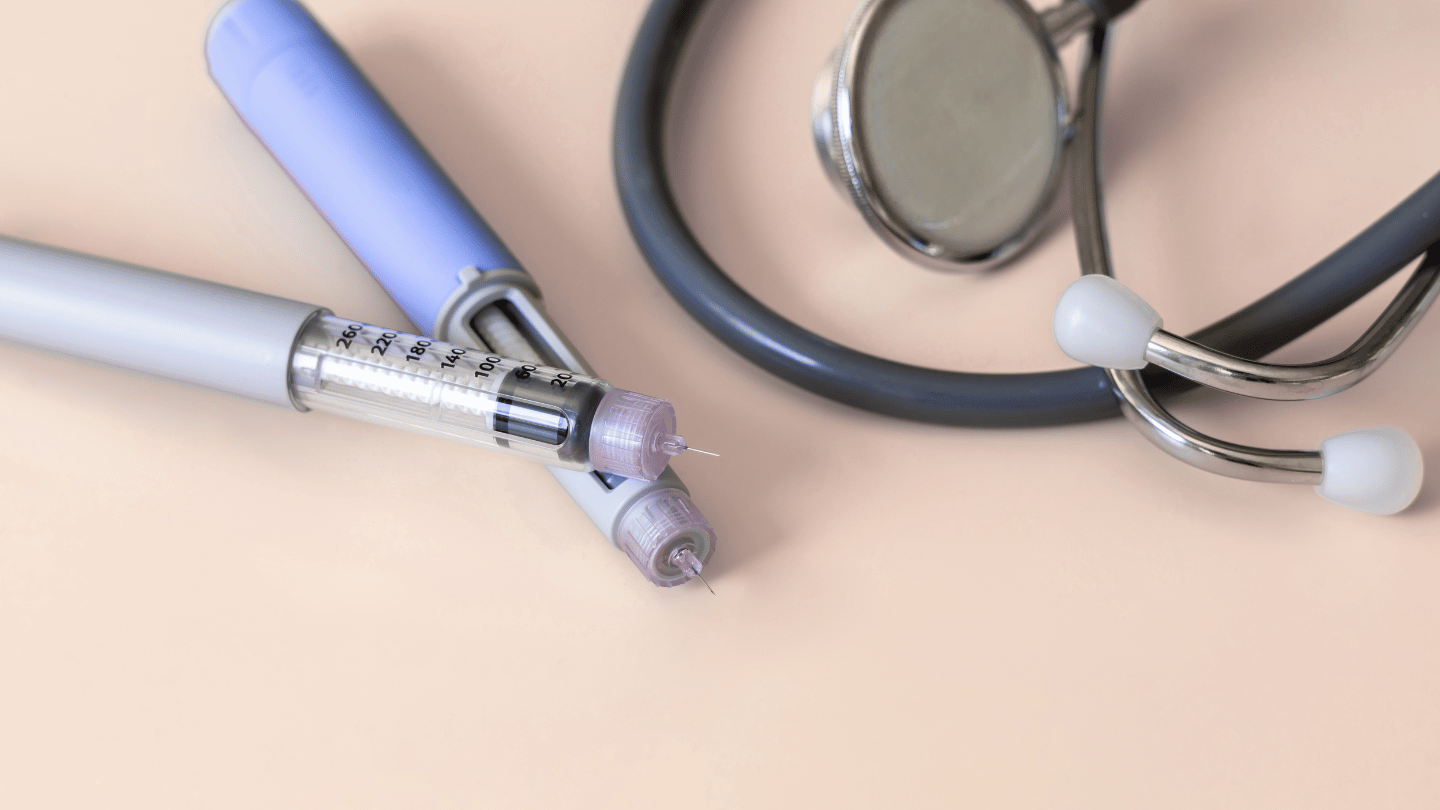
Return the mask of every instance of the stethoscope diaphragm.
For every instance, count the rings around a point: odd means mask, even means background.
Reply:
[[[850,196],[875,231],[904,255],[932,267],[990,266],[1014,257],[1034,239],[1060,184],[1069,124],[1069,107],[1063,74],[1048,23],[1022,0],[870,0],[854,12],[844,38],[816,83],[811,120],[816,144],[830,179]]]

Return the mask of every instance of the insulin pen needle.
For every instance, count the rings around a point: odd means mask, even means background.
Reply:
[[[683,571],[691,576],[699,578],[711,593],[716,594],[701,573],[702,565],[690,547],[684,547],[673,554],[672,562]]]
[[[703,576],[697,572],[696,576],[700,579],[703,584],[705,584],[710,593],[714,596],[716,595],[712,587],[708,585],[708,583]]]
[[[711,452],[697,449],[689,446],[681,436],[671,434],[660,437],[659,446],[661,451],[672,457],[688,451],[700,453],[714,457],[719,457],[719,455]]]

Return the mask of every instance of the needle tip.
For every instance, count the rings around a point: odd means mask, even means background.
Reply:
[[[720,457],[715,453],[698,449],[688,445],[682,436],[671,434],[665,434],[657,439],[655,447],[665,454],[672,457],[688,451],[700,453],[711,456]]]
[[[703,566],[690,547],[684,547],[673,553],[672,562],[681,570],[693,578],[699,578],[714,596],[715,592],[701,574]]]

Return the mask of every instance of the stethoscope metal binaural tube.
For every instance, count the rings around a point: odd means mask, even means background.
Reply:
[[[1210,437],[1184,425],[1167,412],[1150,394],[1138,370],[1108,369],[1104,370],[1124,413],[1148,440],[1177,459],[1207,471],[1229,477],[1276,483],[1320,484],[1324,461],[1318,451],[1275,450],[1239,445]],[[1074,211],[1075,235],[1082,274],[1113,277],[1099,174],[1099,134],[1106,55],[1107,30],[1099,26],[1092,31],[1082,71],[1072,155],[1072,204]]]
[[[1413,440],[1395,428],[1365,429],[1335,436],[1322,442],[1319,450],[1277,450],[1233,444],[1198,432],[1173,417],[1151,396],[1139,371],[1129,368],[1105,369],[1125,416],[1156,446],[1188,464],[1223,476],[1263,482],[1309,484],[1323,497],[1347,508],[1378,514],[1392,514],[1408,506],[1418,492],[1423,474],[1423,461]],[[1277,377],[1275,384],[1284,384],[1286,376],[1300,389],[1331,387],[1340,391],[1369,374],[1390,355],[1432,303],[1439,289],[1440,249],[1432,248],[1406,287],[1359,341],[1331,362],[1298,367],[1250,364],[1256,378]],[[1098,168],[1098,145],[1107,30],[1098,26],[1092,33],[1082,73],[1079,114],[1075,135],[1072,183],[1077,245],[1083,276],[1113,277],[1104,222],[1103,198]],[[1137,313],[1112,310],[1120,322]],[[1184,370],[1191,364],[1177,360],[1175,365]],[[1057,310],[1057,335],[1062,313]],[[1095,328],[1111,326],[1097,321]]]
[[[1250,361],[1219,352],[1163,330],[1157,331],[1146,346],[1146,359],[1151,363],[1207,387],[1256,398],[1287,401],[1316,399],[1346,390],[1369,376],[1395,351],[1433,304],[1440,291],[1440,252],[1432,249],[1390,304],[1371,327],[1351,346],[1331,359],[1308,364],[1282,365]]]
[[[655,0],[644,16],[624,72],[616,111],[614,150],[616,182],[631,231],[658,278],[685,309],[722,342],[765,369],[805,389],[869,411],[926,422],[977,427],[1027,427],[1083,421],[1115,415],[1118,406],[1109,379],[1097,368],[1023,374],[980,374],[924,368],[891,361],[846,348],[789,322],[741,289],[711,259],[682,219],[664,163],[665,106],[672,80],[705,0]],[[1440,238],[1440,179],[1438,175],[1359,235],[1306,272],[1251,305],[1190,337],[1216,350],[1241,357],[1261,357],[1307,332],[1378,286]],[[1193,384],[1157,369],[1144,375],[1146,386],[1156,394],[1173,394]],[[1102,24],[1130,5],[1111,2]]]
[[[1321,398],[1346,390],[1372,374],[1395,351],[1440,296],[1440,244],[1432,246],[1400,291],[1367,331],[1343,352],[1323,361],[1290,365],[1266,363],[1238,357],[1163,330],[1158,314],[1133,293],[1116,282],[1097,292],[1074,295],[1068,290],[1055,310],[1056,337],[1071,358],[1110,369],[1140,369],[1149,363],[1209,388],[1261,399],[1291,401]],[[1098,166],[1098,137],[1105,33],[1097,31],[1082,73],[1081,108],[1075,119],[1072,189],[1077,244],[1083,276],[1100,275],[1113,279],[1104,222]],[[1123,353],[1132,357],[1128,364],[1085,356],[1093,349],[1085,333],[1115,332],[1115,320],[1153,322],[1153,328],[1143,329],[1130,338],[1112,338],[1106,354]],[[1071,289],[1086,283],[1078,280]]]

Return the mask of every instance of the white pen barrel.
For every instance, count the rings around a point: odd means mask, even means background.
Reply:
[[[297,335],[320,307],[220,284],[26,242],[0,237],[0,338],[293,408],[288,382],[290,359]]]

